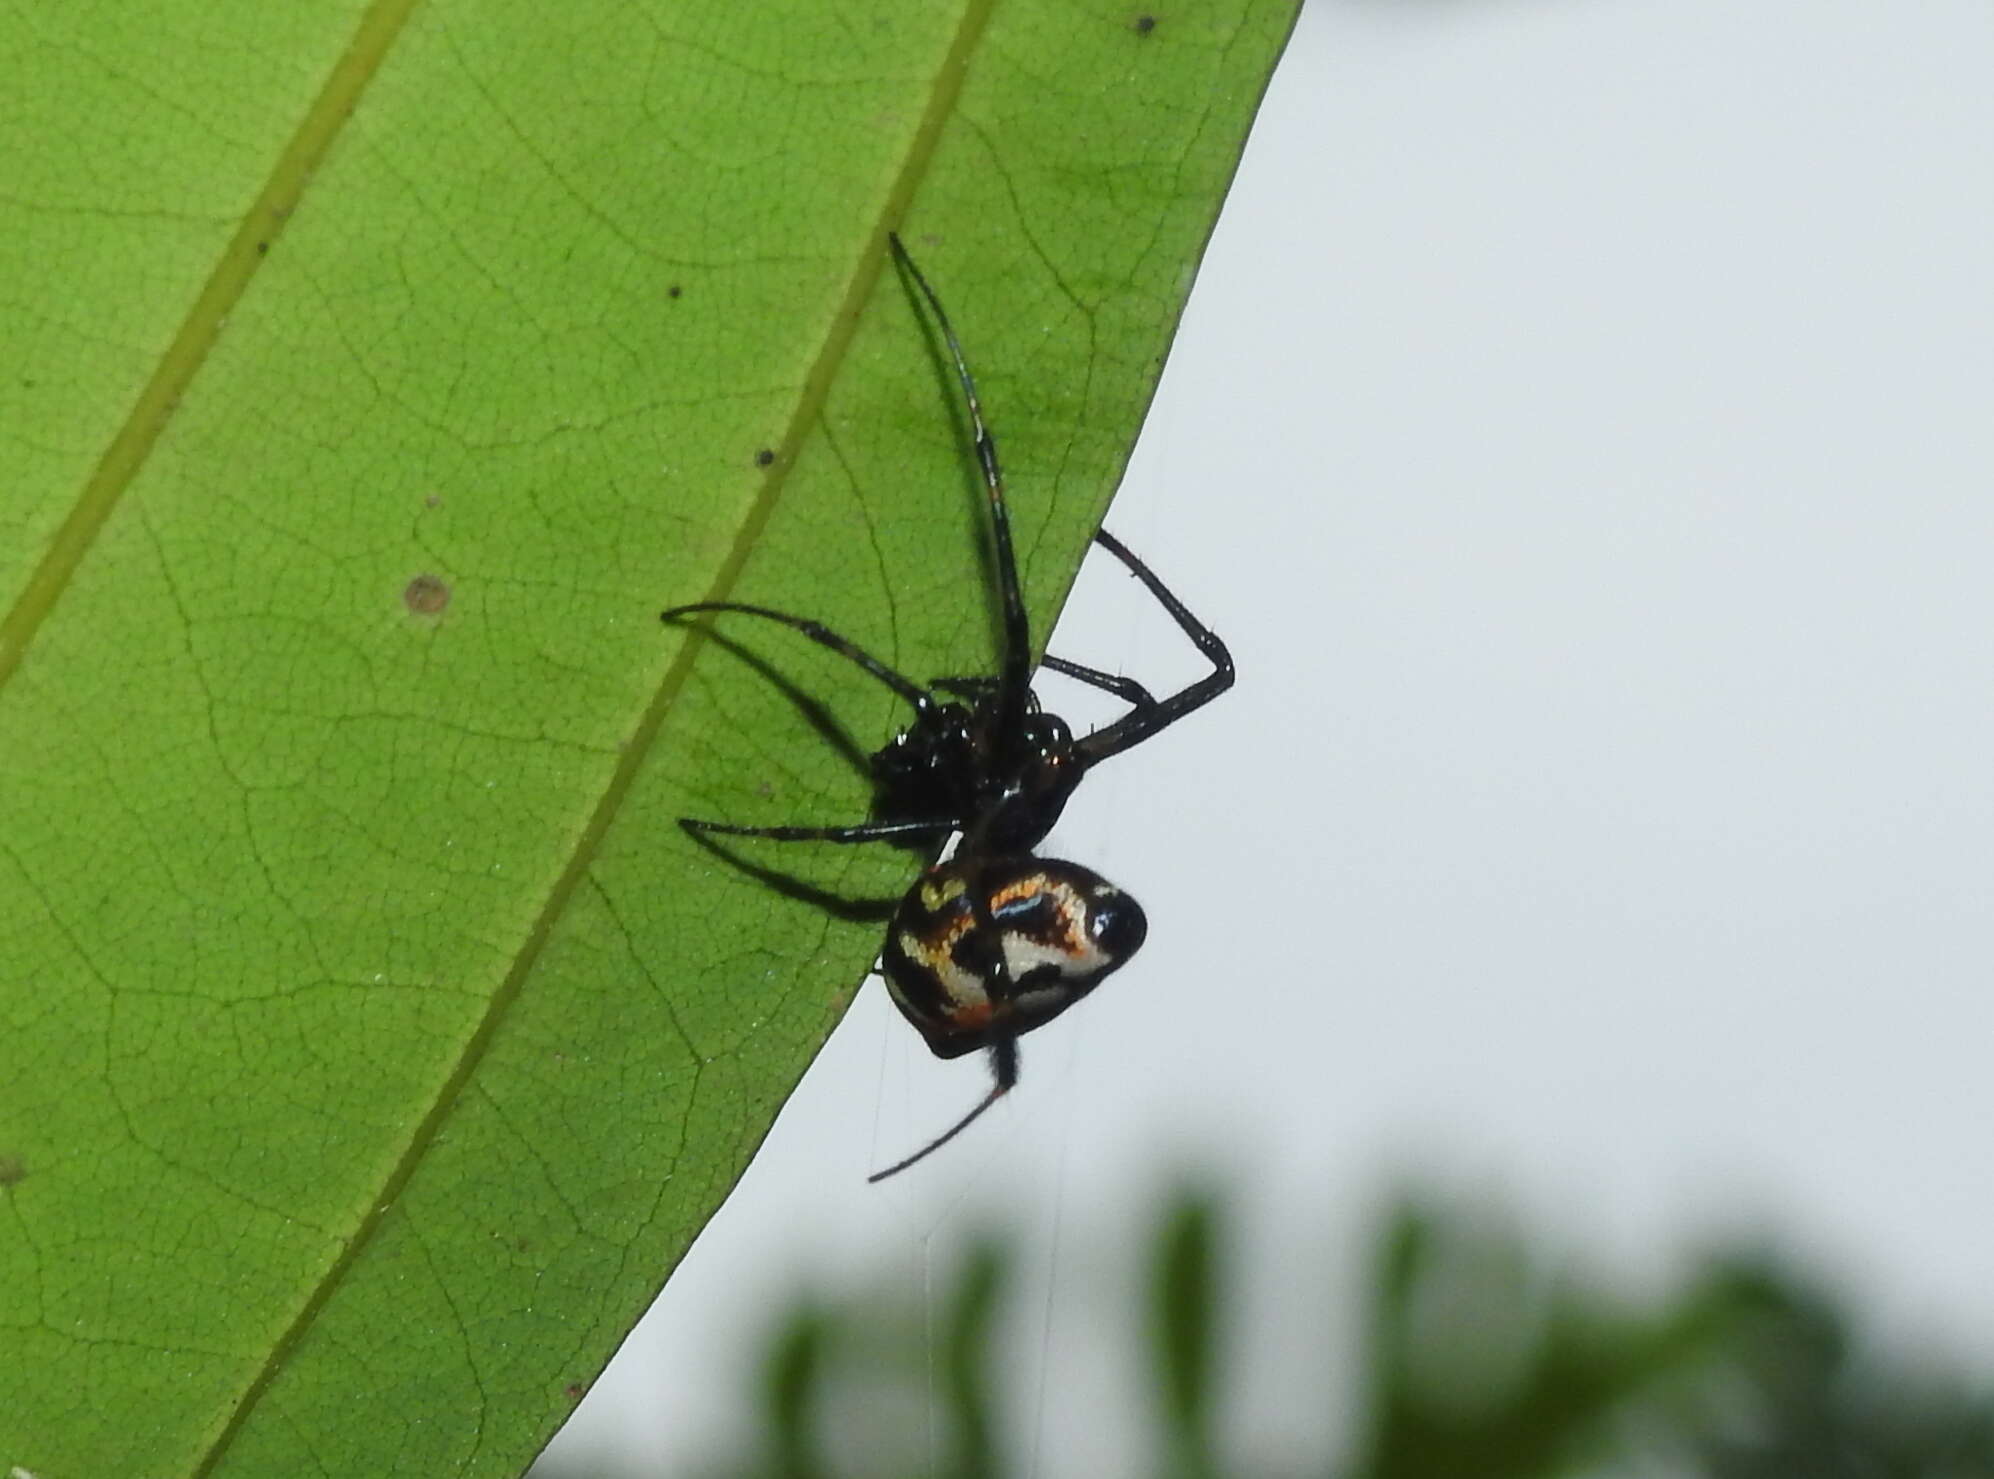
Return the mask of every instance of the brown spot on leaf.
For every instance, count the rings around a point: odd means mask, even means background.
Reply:
[[[451,589],[440,577],[424,572],[410,580],[403,592],[404,603],[410,612],[420,615],[433,615],[441,613],[447,606],[451,598]]]
[[[22,1158],[12,1154],[0,1154],[0,1189],[8,1188],[18,1184],[27,1177],[27,1168]]]

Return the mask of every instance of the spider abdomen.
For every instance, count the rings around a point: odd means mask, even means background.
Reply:
[[[882,966],[895,1003],[939,1057],[952,1058],[989,1045],[997,1037],[1015,1038],[1052,1020],[1133,955],[1146,938],[1146,918],[1136,901],[1093,871],[1065,861],[1019,856],[951,861],[930,869],[901,901],[888,932]],[[992,929],[978,930],[977,892],[987,900]]]

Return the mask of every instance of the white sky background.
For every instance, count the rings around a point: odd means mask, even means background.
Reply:
[[[808,1075],[757,1161],[554,1451],[669,1476],[736,1446],[767,1325],[794,1292],[871,1277],[942,1281],[968,1232],[1006,1214],[1031,1241],[1030,1292],[1013,1331],[1018,1447],[1044,1479],[1146,1472],[1136,1379],[1113,1337],[1135,1311],[1101,1268],[1146,1221],[1174,1167],[1216,1166],[1239,1199],[1238,1448],[1248,1458],[1323,1452],[1339,1420],[1321,1394],[1348,1388],[1322,1331],[1352,1339],[1358,1266],[1383,1194],[1408,1175],[1491,1198],[1611,1271],[1656,1272],[1715,1233],[1768,1226],[1898,1330],[1994,1365],[1994,197],[1994,6],[1963,0],[1311,0],[1265,105],[1110,525],[1232,643],[1241,684],[1218,704],[1090,777],[1048,849],[1099,868],[1144,900],[1152,934],[1141,958],[1025,1049],[1021,1089],[946,1153],[879,1189],[862,1178],[932,1136],[983,1090],[980,1065],[934,1061],[873,983]],[[1159,693],[1199,667],[1170,624],[1097,554],[1052,645],[1063,655],[1138,675]],[[1076,719],[1099,714],[1055,678],[1042,691]]]

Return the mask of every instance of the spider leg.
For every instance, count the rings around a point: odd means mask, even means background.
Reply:
[[[1031,667],[1031,645],[1028,620],[1021,592],[996,445],[983,420],[978,393],[955,332],[937,295],[910,257],[896,233],[889,233],[888,240],[896,261],[914,283],[929,308],[947,348],[965,398],[973,440],[987,494],[1004,634],[1004,648],[999,680],[999,704],[994,732],[1001,737],[1021,734],[1029,702]]]
[[[925,835],[945,837],[960,828],[954,819],[888,819],[847,825],[813,826],[776,825],[772,826],[741,825],[681,817],[680,826],[692,833],[758,837],[781,841],[824,841],[838,843],[856,843],[903,840]]]
[[[1079,664],[1048,653],[1041,660],[1041,666],[1108,692],[1135,707],[1154,705],[1157,700],[1136,680]],[[930,680],[930,689],[975,701],[986,696],[998,686],[998,679],[983,675],[938,677]]]
[[[868,1183],[877,1183],[912,1166],[953,1140],[1018,1083],[1019,1059],[1016,1034],[1001,1031],[993,1036],[990,1047],[993,1084],[988,1093],[948,1130],[902,1160],[868,1177]],[[973,914],[975,934],[991,943],[982,962],[987,972],[984,989],[993,1005],[1011,997],[1011,985],[1001,937],[991,908],[988,889],[978,867],[966,881]]]
[[[930,689],[975,702],[989,695],[998,685],[998,679],[985,675],[936,677],[930,681]]]
[[[991,1044],[992,1088],[972,1109],[944,1133],[901,1161],[867,1177],[868,1183],[875,1184],[911,1167],[953,1140],[1015,1086],[1018,1076],[1018,1058],[1016,1037],[1005,1035]]]
[[[822,888],[799,877],[754,861],[745,849],[730,848],[709,836],[693,833],[694,841],[713,856],[781,896],[807,904],[837,919],[883,926],[891,919],[899,903],[900,898],[854,897]]]
[[[1041,666],[1112,694],[1138,709],[1156,706],[1158,702],[1146,688],[1134,679],[1108,673],[1047,654],[1041,659]]]
[[[1120,561],[1141,581],[1214,668],[1212,673],[1167,698],[1135,710],[1114,723],[1087,736],[1075,746],[1090,765],[1128,749],[1214,699],[1233,685],[1235,674],[1232,658],[1222,639],[1201,623],[1163,584],[1135,554],[1104,529],[1097,531],[1096,540]]]
[[[754,615],[790,626],[814,642],[855,663],[904,698],[919,712],[925,712],[935,702],[927,690],[874,658],[855,644],[816,621],[749,604],[730,602],[697,602],[674,607],[661,613],[661,619],[669,622],[697,612],[731,612]]]

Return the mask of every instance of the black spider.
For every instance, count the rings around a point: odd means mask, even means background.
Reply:
[[[1211,674],[1160,701],[1136,681],[1048,655],[1043,666],[1112,694],[1130,706],[1122,718],[1077,740],[1063,720],[1041,708],[1031,686],[1032,645],[1017,573],[995,442],[985,426],[975,385],[946,312],[896,234],[888,236],[894,258],[932,314],[961,385],[988,501],[1002,629],[1002,662],[995,676],[912,681],[820,623],[759,606],[730,602],[696,602],[664,611],[667,622],[698,612],[738,612],[781,622],[861,667],[909,702],[915,715],[906,729],[869,758],[877,797],[872,820],[843,826],[752,826],[682,818],[691,833],[850,843],[884,841],[920,846],[930,865],[898,905],[888,929],[881,965],[894,1001],[939,1057],[990,1049],[994,1086],[968,1114],[922,1149],[869,1178],[876,1182],[914,1164],[959,1134],[1018,1081],[1017,1038],[1056,1017],[1127,960],[1146,938],[1147,920],[1134,900],[1085,867],[1032,854],[1089,768],[1147,739],[1226,690],[1235,679],[1230,652],[1118,539],[1101,529],[1094,538],[1142,582],[1213,666]],[[936,862],[951,835],[962,839],[947,862]]]

